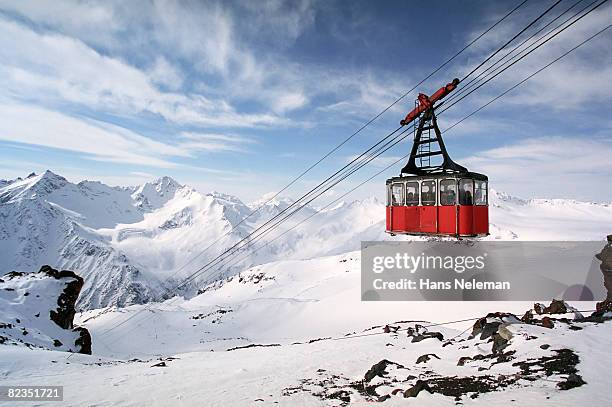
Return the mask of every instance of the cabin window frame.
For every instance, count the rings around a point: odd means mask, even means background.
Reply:
[[[405,195],[404,202],[405,206],[419,206],[420,202],[420,186],[419,182],[415,180],[416,181],[407,181],[405,184]],[[409,185],[415,187],[416,193],[415,191],[416,200],[408,201],[408,189]]]
[[[420,200],[421,206],[437,206],[437,189],[438,191],[436,179],[429,179],[427,180],[422,180],[420,185],[421,189],[420,194]],[[433,194],[433,202],[430,200],[425,200],[423,196],[423,190],[424,184],[428,184],[424,186],[427,186],[432,185],[434,189],[434,190],[427,193],[428,195]]]
[[[394,182],[390,184],[389,192],[390,191],[389,197],[390,201],[390,206],[404,206],[405,202],[405,183],[401,182]],[[398,186],[401,194],[400,201],[399,203],[395,203],[394,200],[394,186]]]
[[[440,180],[439,185],[438,195],[439,197],[440,206],[456,206],[457,204],[458,193],[457,192],[458,187],[457,184],[457,180],[454,178],[445,178]],[[443,203],[442,196],[442,189],[443,183],[447,183],[449,180],[453,186],[454,185],[455,189],[454,192],[455,194],[453,203]]]
[[[488,181],[486,180],[474,180],[474,190],[473,201],[475,206],[487,206],[488,204]],[[479,183],[483,183],[485,187],[480,189],[480,190],[484,190],[484,202],[477,200],[476,189],[477,191],[476,184]]]
[[[459,180],[459,205],[466,206],[474,206],[475,204],[475,180],[472,178],[463,178]],[[471,203],[467,203],[467,200],[464,199],[466,192],[464,188],[463,187],[463,183],[465,182],[467,181],[471,182],[471,188],[469,192],[470,192],[471,196]]]

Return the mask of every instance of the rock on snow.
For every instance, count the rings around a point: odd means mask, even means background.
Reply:
[[[37,273],[11,272],[0,277],[0,343],[4,344],[91,354],[91,338],[87,329],[73,326],[73,321],[75,314],[75,304],[83,285],[83,279],[71,271],[59,271],[45,265]]]

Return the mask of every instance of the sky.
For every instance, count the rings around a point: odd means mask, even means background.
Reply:
[[[135,185],[166,175],[203,192],[218,191],[235,195],[247,202],[279,190],[517,5],[520,1],[280,1],[20,1],[0,0],[0,179],[10,179],[49,169],[73,181],[98,180],[113,185]],[[609,107],[612,100],[612,28],[444,134],[452,159],[474,171],[488,174],[492,188],[525,198],[563,198],[612,203],[612,120]],[[390,132],[413,106],[418,92],[430,94],[454,78],[463,76],[555,2],[531,0],[283,193],[295,199]],[[605,4],[479,90],[438,117],[443,130],[612,22],[612,5]],[[327,193],[324,199],[334,199],[410,151],[410,141],[405,141]],[[399,174],[403,161],[352,194],[353,199],[384,196],[384,178]],[[559,22],[591,1],[562,0],[520,40],[569,9]]]

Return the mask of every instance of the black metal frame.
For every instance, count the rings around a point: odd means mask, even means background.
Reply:
[[[468,169],[456,163],[450,158],[446,149],[441,132],[437,124],[437,121],[433,106],[422,114],[415,134],[412,148],[408,162],[402,169],[400,174],[426,175],[434,173],[467,173]],[[431,165],[430,157],[440,155],[444,158],[442,164],[438,165]],[[431,151],[431,144],[438,144],[438,150]],[[432,129],[435,131],[435,138],[431,138],[430,133]],[[427,137],[423,137],[425,131],[427,131]],[[420,162],[417,166],[417,158]],[[423,165],[424,161],[427,165]]]

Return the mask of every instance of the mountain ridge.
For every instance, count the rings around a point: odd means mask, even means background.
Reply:
[[[279,196],[272,201],[260,200],[246,204],[237,197],[219,192],[202,193],[169,177],[162,177],[139,186],[112,187],[96,181],[81,181],[77,185],[50,171],[0,184],[0,251],[9,254],[0,260],[0,273],[38,269],[42,263],[73,270],[84,277],[85,285],[78,305],[81,310],[113,305],[120,306],[165,300],[182,279],[238,242],[295,201]],[[194,295],[202,282],[231,275],[252,266],[282,259],[305,259],[344,253],[358,249],[361,240],[404,239],[400,236],[393,238],[384,233],[384,203],[374,198],[342,203],[323,211],[304,224],[296,224],[316,213],[316,208],[305,206],[293,217],[259,242],[243,246],[239,254],[245,261],[213,268],[178,293],[187,296]],[[562,236],[564,240],[599,240],[612,231],[612,207],[607,204],[587,203],[570,200],[525,200],[490,190],[491,239],[555,240]],[[283,237],[272,242],[280,233],[286,233]]]

